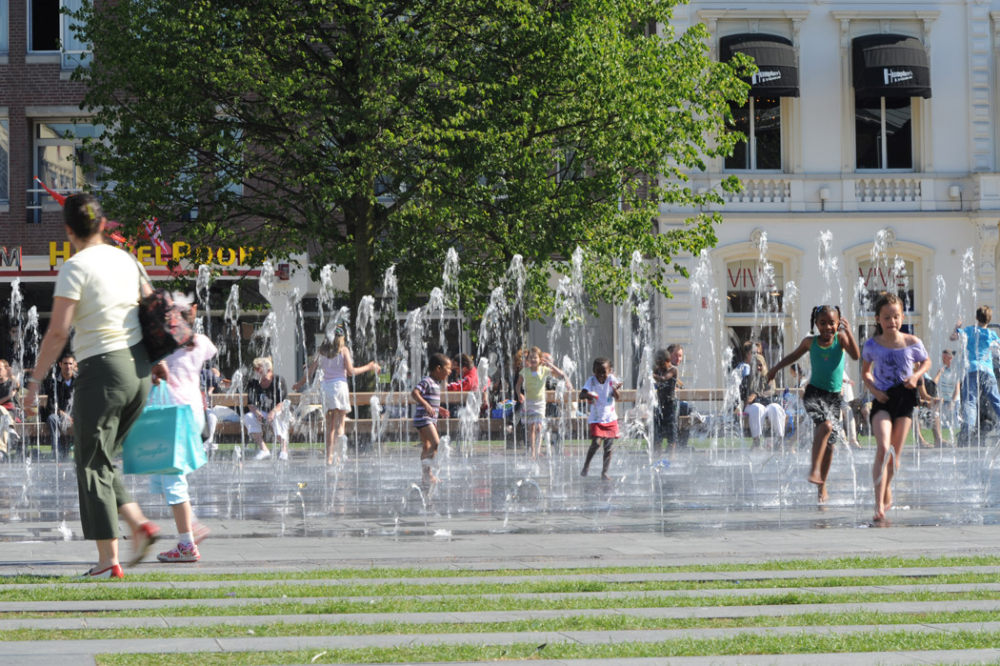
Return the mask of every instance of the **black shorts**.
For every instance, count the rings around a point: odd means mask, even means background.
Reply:
[[[899,418],[912,418],[914,409],[919,403],[917,388],[908,388],[901,384],[897,384],[886,390],[888,401],[884,403],[873,399],[870,416],[872,421],[879,410],[888,412],[892,420]]]
[[[803,407],[815,425],[826,421],[835,422],[839,421],[843,404],[841,393],[834,393],[809,384],[805,389],[802,401]]]

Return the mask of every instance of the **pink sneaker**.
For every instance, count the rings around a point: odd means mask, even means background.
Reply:
[[[196,544],[183,544],[179,543],[174,549],[157,554],[157,558],[160,562],[171,563],[183,563],[196,562],[201,558]]]
[[[158,539],[160,528],[150,521],[146,521],[135,530],[133,534],[133,556],[128,566],[136,566],[145,556],[153,544]]]

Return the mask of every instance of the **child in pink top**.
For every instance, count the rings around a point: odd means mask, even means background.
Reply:
[[[200,373],[206,362],[216,356],[217,349],[210,339],[197,333],[189,344],[178,349],[165,359],[169,371],[167,390],[172,404],[191,405],[196,427],[200,431],[205,427],[205,405],[200,385]],[[198,544],[208,533],[208,529],[196,522],[192,511],[186,474],[172,475],[154,475],[150,477],[150,489],[153,494],[162,493],[171,508],[178,533],[178,542],[175,548],[158,554],[157,559],[162,562],[172,563],[195,562],[200,559]],[[197,306],[191,303],[191,299],[182,294],[174,294],[174,303],[189,305],[184,315],[193,327]]]

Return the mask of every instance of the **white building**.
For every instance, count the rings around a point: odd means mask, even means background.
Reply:
[[[756,56],[759,69],[747,107],[734,112],[749,140],[731,159],[712,161],[707,172],[691,174],[694,189],[717,186],[722,178],[733,173],[743,181],[744,192],[727,196],[706,286],[679,281],[672,300],[661,299],[656,309],[661,343],[680,342],[704,347],[696,359],[698,383],[708,385],[721,381],[721,351],[752,334],[765,338],[783,336],[786,352],[808,331],[810,309],[828,300],[860,315],[854,326],[872,321],[856,294],[859,275],[870,292],[892,289],[911,292],[907,316],[914,332],[925,339],[936,366],[946,329],[957,316],[972,321],[976,302],[998,308],[997,245],[1000,214],[1000,122],[1000,4],[997,0],[865,2],[726,2],[696,0],[675,10],[675,26],[680,31],[700,21],[708,27],[712,56],[724,59],[734,50]],[[781,310],[765,320],[749,311],[760,280],[759,241],[764,234]],[[840,266],[839,274],[820,270],[819,236],[829,230],[829,256]],[[685,211],[664,206],[659,219],[663,230],[682,223]],[[872,249],[878,232],[887,245],[886,260],[872,264]],[[971,247],[975,270],[960,290],[965,253]],[[698,326],[715,317],[711,341],[701,339]],[[797,299],[783,292],[790,281],[798,291]],[[710,286],[719,299],[700,298]],[[773,344],[768,351],[772,362],[781,351]],[[704,358],[710,342],[717,358]]]

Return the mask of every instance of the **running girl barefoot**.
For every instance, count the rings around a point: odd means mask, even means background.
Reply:
[[[814,437],[812,447],[812,466],[807,480],[818,486],[818,501],[823,504],[828,498],[826,482],[832,460],[833,449],[830,440],[834,424],[840,419],[842,404],[841,392],[844,374],[845,353],[855,360],[859,359],[860,351],[847,320],[841,316],[839,306],[821,305],[812,310],[810,322],[810,334],[815,329],[819,334],[804,338],[798,347],[775,365],[767,374],[767,382],[771,381],[780,369],[791,364],[808,352],[811,366],[811,375],[802,400],[803,407],[814,423]]]
[[[915,336],[901,331],[904,314],[901,300],[895,294],[885,293],[875,302],[876,334],[865,343],[862,353],[862,380],[873,396],[870,416],[872,429],[877,444],[872,473],[875,498],[874,521],[882,521],[892,505],[891,481],[898,467],[903,444],[911,425],[913,410],[918,403],[917,384],[920,378],[930,367],[931,363],[922,341]]]
[[[544,361],[542,351],[537,347],[532,347],[527,354],[525,367],[521,369],[515,384],[515,394],[519,402],[523,402],[528,444],[531,458],[535,459],[540,455],[542,435],[545,423],[546,395],[546,380],[550,375],[562,380],[566,376],[549,361]]]
[[[619,437],[618,422],[615,401],[619,399],[622,385],[612,373],[610,360],[599,356],[593,363],[593,375],[588,379],[580,393],[580,400],[586,400],[590,405],[590,414],[588,419],[589,431],[592,441],[587,452],[581,476],[587,476],[590,463],[598,449],[603,446],[602,480],[609,481],[609,471],[614,441]]]
[[[433,474],[432,465],[440,440],[436,425],[438,418],[447,418],[449,414],[448,410],[440,406],[441,396],[441,383],[446,380],[451,371],[451,361],[444,354],[436,353],[431,355],[428,366],[428,375],[422,379],[412,391],[411,395],[416,405],[413,421],[421,442],[421,451],[420,458],[422,470],[422,482],[425,488],[438,481],[437,477]]]

